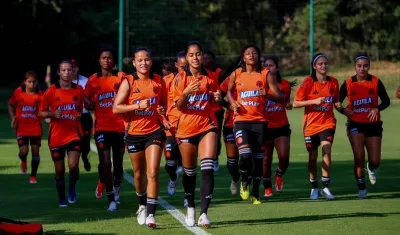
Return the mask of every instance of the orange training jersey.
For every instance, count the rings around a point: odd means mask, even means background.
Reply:
[[[38,115],[40,102],[43,94],[42,92],[30,94],[26,92],[19,86],[13,93],[9,100],[9,104],[14,107],[15,107],[16,111],[16,115],[15,119],[16,125],[16,132],[17,136],[42,136],[42,119]]]
[[[224,126],[226,127],[233,128],[234,118],[234,113],[231,109],[227,108],[224,115]],[[221,83],[220,88],[220,90],[225,93],[227,93],[228,89],[228,86],[230,81],[230,77],[228,77]],[[234,89],[233,94],[233,98],[236,99],[237,99],[237,94],[236,89]]]
[[[174,136],[176,131],[176,128],[180,113],[178,109],[176,108],[174,100],[174,83],[175,75],[172,73],[164,77],[165,84],[167,93],[168,93],[167,98],[167,106],[166,115],[167,119],[173,126],[170,130],[166,130],[167,137],[168,136]]]
[[[122,115],[118,115],[113,113],[112,109],[113,109],[114,98],[125,75],[123,72],[114,71],[112,76],[108,77],[102,77],[101,73],[96,73],[91,76],[90,77],[85,88],[85,96],[95,103],[95,107],[94,112],[95,120],[94,125],[95,131],[124,132],[125,128],[123,119]]]
[[[185,88],[189,85],[192,80],[197,79],[202,82],[201,83],[199,90],[188,95],[186,99],[185,107],[182,108],[177,127],[176,137],[181,138],[187,138],[201,134],[213,128],[217,128],[217,121],[211,106],[213,101],[212,96],[212,92],[215,92],[218,88],[214,82],[214,80],[208,77],[207,73],[204,69],[198,78],[195,78],[189,70],[185,70],[178,74],[175,79],[175,84],[174,101],[177,102],[182,95]]]
[[[40,107],[40,111],[44,112],[48,112],[50,106],[50,111],[54,112],[58,110],[62,112],[60,118],[51,118],[49,133],[49,147],[60,147],[75,140],[80,140],[82,133],[80,121],[76,117],[78,113],[82,113],[83,107],[83,101],[84,93],[83,89],[80,85],[72,84],[71,88],[66,90],[62,89],[58,83],[48,88],[44,94]]]
[[[260,95],[259,89],[264,88],[268,93],[267,82],[267,77],[269,72],[266,68],[262,68],[261,72],[254,73],[250,73],[246,72],[244,68],[239,68],[235,70],[236,77],[235,81],[235,85],[237,92],[237,101],[241,106],[238,110],[234,118],[234,122],[267,122],[264,114],[265,110],[265,105],[266,101],[265,97]]]
[[[345,82],[347,87],[347,92],[348,104],[347,108],[353,111],[353,115],[349,119],[354,122],[367,123],[371,122],[368,115],[372,108],[377,108],[379,100],[379,93],[378,89],[379,79],[372,75],[368,75],[367,79],[363,82],[358,82],[355,76],[347,79]],[[378,122],[380,119],[380,115],[378,112]]]
[[[219,87],[219,78],[222,71],[220,68],[216,68],[215,71],[211,70],[206,70],[209,77],[209,78],[213,79],[217,87]],[[222,107],[218,104],[213,102],[212,105],[212,110],[215,112],[222,110]]]
[[[287,104],[290,100],[291,92],[291,87],[290,83],[286,80],[282,78],[282,82],[278,82],[278,86],[281,92],[285,98],[285,100],[284,104],[275,102],[270,100],[267,100],[266,104],[265,115],[267,120],[268,126],[268,128],[277,128],[289,125],[289,123],[286,110],[286,102]],[[272,94],[273,93],[269,90],[268,94]]]
[[[325,97],[325,103],[318,105],[312,105],[304,107],[303,127],[303,131],[305,136],[311,136],[319,133],[325,130],[330,129],[336,129],[336,120],[334,114],[334,103],[339,101],[339,87],[338,82],[335,78],[328,76],[326,82],[322,83],[311,77],[305,78],[302,83],[297,89],[295,97],[295,101],[301,101],[312,100],[321,97]]]
[[[166,96],[165,87],[163,87],[160,76],[154,74],[151,78],[145,79],[140,79],[135,72],[134,74],[125,76],[129,84],[129,96],[126,104],[139,104],[141,100],[150,99],[150,107],[144,110],[137,110],[127,113],[124,117],[124,121],[126,126],[126,130],[129,135],[137,135],[142,136],[150,134],[162,128],[157,110],[159,104],[165,103]]]

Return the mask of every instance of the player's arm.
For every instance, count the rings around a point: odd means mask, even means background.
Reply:
[[[129,97],[129,90],[130,86],[127,79],[124,79],[121,83],[120,87],[114,100],[113,111],[114,114],[122,114],[126,113],[143,108],[148,108],[140,102],[139,104],[126,104],[126,101]]]
[[[40,104],[39,111],[38,115],[43,118],[51,118],[56,117],[57,119],[60,115],[60,111],[51,112],[50,110],[51,100],[53,97],[53,89],[50,87],[51,88],[47,89],[42,98]]]
[[[311,84],[310,83],[308,79],[305,79],[302,84],[298,87],[293,104],[293,108],[300,108],[308,106],[315,105],[316,103],[316,99],[312,100],[308,100],[307,98],[308,92],[310,89]]]
[[[14,120],[16,115],[16,99],[17,93],[15,90],[9,100],[8,105],[8,112],[11,120]]]
[[[186,75],[182,76],[180,75],[182,74],[177,74],[175,78],[175,82],[174,97],[176,107],[179,111],[183,110],[187,101],[187,97],[193,92],[199,90],[200,86],[200,81],[197,79],[193,79],[185,88],[186,79],[187,79]]]
[[[94,111],[95,107],[95,105],[93,101],[94,91],[93,82],[94,80],[91,76],[85,85],[84,92],[84,105],[85,109],[89,110],[90,111]]]
[[[384,85],[381,80],[378,80],[378,95],[381,100],[381,102],[377,107],[378,110],[381,111],[385,110],[388,106],[389,107],[391,102],[386,89]]]
[[[342,106],[343,101],[346,99],[347,95],[347,86],[346,79],[340,87],[338,94],[339,94],[338,97],[337,103],[335,103],[335,108],[339,113],[344,114],[345,109],[346,108]]]
[[[235,87],[236,77],[236,73],[234,70],[229,77],[229,81],[227,89],[226,96],[230,105],[232,105],[237,102],[236,101],[234,98],[233,93]]]
[[[278,103],[283,103],[285,102],[285,98],[281,93],[276,80],[276,77],[274,76],[269,72],[267,76],[267,84],[269,88],[272,92],[272,94],[266,94],[266,99],[277,102]]]
[[[226,97],[228,88],[229,80],[230,82],[230,77],[227,77],[220,85],[219,89],[220,89],[221,93],[221,97],[222,97],[220,105],[226,108],[230,107],[229,106],[228,98]]]

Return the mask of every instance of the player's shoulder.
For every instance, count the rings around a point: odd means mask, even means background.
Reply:
[[[338,83],[338,79],[334,78],[336,77],[330,76],[329,77],[330,81],[334,83]]]
[[[18,87],[15,89],[14,88],[13,94],[18,94],[22,92],[22,87],[20,86]]]

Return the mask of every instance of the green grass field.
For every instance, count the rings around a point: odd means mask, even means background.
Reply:
[[[369,199],[360,201],[356,197],[357,189],[353,175],[351,150],[345,135],[345,118],[338,116],[338,126],[333,151],[332,181],[331,190],[338,199],[334,201],[312,201],[308,199],[310,191],[306,161],[307,157],[300,129],[301,110],[291,111],[289,115],[293,130],[290,167],[284,178],[284,191],[267,200],[263,199],[263,205],[253,205],[236,197],[232,197],[229,190],[230,178],[225,166],[226,157],[223,150],[220,159],[222,168],[216,176],[216,183],[209,215],[215,225],[206,231],[210,234],[310,234],[395,234],[400,228],[400,187],[399,183],[400,153],[397,137],[397,118],[400,113],[400,108],[394,105],[384,112],[384,137],[382,153],[382,162],[379,172],[379,182],[374,186],[367,184]],[[45,231],[60,234],[193,234],[165,210],[159,208],[157,215],[158,228],[154,231],[136,223],[137,200],[132,186],[125,181],[122,186],[120,211],[114,213],[106,211],[107,199],[97,200],[94,195],[97,179],[96,167],[89,173],[85,172],[82,167],[81,176],[77,186],[78,202],[66,208],[58,208],[57,196],[54,183],[54,172],[45,139],[41,151],[42,160],[39,171],[38,184],[30,185],[28,181],[29,175],[20,175],[16,144],[6,116],[0,116],[0,142],[2,155],[0,159],[0,188],[2,192],[0,203],[0,216],[20,220],[44,223]],[[185,213],[182,203],[183,193],[180,182],[176,196],[170,197],[166,195],[167,176],[162,166],[161,171],[161,189],[160,196],[173,206]],[[127,157],[124,165],[128,173],[133,174]],[[91,153],[92,166],[97,164],[96,154]]]

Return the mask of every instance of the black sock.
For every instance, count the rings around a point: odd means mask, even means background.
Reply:
[[[277,167],[275,176],[278,177],[283,177],[284,173],[285,175],[285,170],[282,170],[278,167]]]
[[[175,182],[177,178],[176,170],[177,168],[177,161],[175,160],[166,160],[165,169],[168,174],[170,178],[170,180]]]
[[[321,177],[321,179],[323,187],[321,188],[328,188],[330,183],[330,177]]]
[[[234,156],[236,157],[227,157],[227,167],[229,172],[231,176],[233,181],[236,182],[240,179],[239,165],[238,162],[238,156]]]
[[[110,203],[114,201],[115,201],[114,195],[114,191],[109,191],[111,192],[106,192],[108,201]]]
[[[204,213],[207,214],[208,209],[212,198],[212,194],[214,189],[214,160],[211,158],[205,158],[200,161],[200,166],[202,174],[201,184],[200,188],[201,200],[201,210],[200,215]]]
[[[79,178],[79,168],[75,168],[75,169],[70,170],[69,175],[69,190],[74,190],[75,188],[75,186]]]
[[[182,179],[183,186],[185,194],[185,196],[188,202],[188,207],[195,208],[194,196],[196,184],[196,179],[197,171],[196,167],[194,168],[184,168],[184,173]]]
[[[89,134],[84,134],[82,140],[81,148],[82,150],[81,157],[84,163],[87,163],[88,161],[88,155],[90,151],[90,141],[91,135]]]
[[[137,198],[138,196],[139,204],[139,205],[143,205],[146,206],[147,204],[147,195],[146,191],[142,193],[140,193],[136,192]]]
[[[272,185],[271,178],[263,178],[264,189],[272,188]]]
[[[359,190],[365,190],[366,188],[365,177],[357,177],[356,180],[357,185]]]
[[[38,168],[40,163],[40,157],[32,157],[31,164],[31,175],[32,177],[36,177]]]
[[[60,200],[64,200],[66,199],[65,188],[65,181],[62,177],[62,179],[58,179],[58,181],[56,178],[56,187],[59,199]]]
[[[313,189],[318,189],[318,180],[316,179],[311,179],[309,180]]]
[[[239,149],[239,159],[240,157],[239,163],[239,167],[241,175],[242,183],[243,187],[247,188],[247,187],[249,184],[249,177],[251,176],[252,164],[252,155],[251,148],[241,148],[243,149]]]
[[[148,196],[147,201],[147,215],[152,215],[154,216],[155,214],[158,202],[158,199],[156,198],[149,198]]]
[[[258,199],[260,198],[259,193],[259,188],[260,186],[263,169],[263,153],[253,153],[253,169],[252,173],[253,181],[252,192],[252,196]]]
[[[23,154],[19,153],[19,155],[18,155],[21,161],[21,162],[26,163],[27,161],[27,155],[29,154]]]

